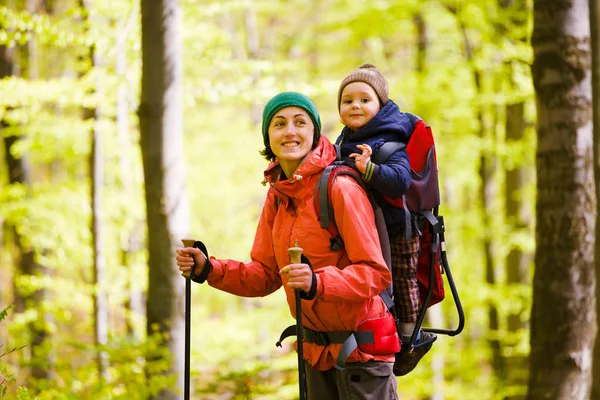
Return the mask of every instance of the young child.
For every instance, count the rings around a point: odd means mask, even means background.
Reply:
[[[374,164],[370,159],[386,141],[407,142],[412,131],[412,122],[388,96],[388,83],[374,65],[366,63],[349,73],[341,82],[338,94],[338,106],[341,119],[345,126],[336,141],[341,148],[342,156],[350,158],[361,173],[383,211],[389,235],[394,279],[393,284],[396,309],[400,323],[401,338],[403,343],[408,343],[415,327],[418,313],[420,309],[420,299],[416,273],[420,242],[418,231],[412,218],[406,218],[405,210],[394,206],[385,201],[383,195],[393,198],[398,198],[406,192],[411,183],[411,175],[408,155],[405,149],[397,150],[381,165]],[[421,330],[416,339],[414,352],[410,353],[403,351],[397,355],[397,362],[401,367],[400,376],[410,372],[431,347],[437,336]],[[410,239],[406,238],[406,221],[411,221],[412,226]]]

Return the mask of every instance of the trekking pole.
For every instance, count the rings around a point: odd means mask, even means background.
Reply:
[[[297,336],[298,371],[300,400],[305,400],[306,396],[304,382],[304,377],[305,373],[304,369],[303,346],[302,308],[301,303],[300,290],[296,288],[295,293],[296,326]],[[296,247],[289,248],[288,252],[290,256],[290,262],[293,264],[301,264],[301,257],[303,249],[299,247],[296,242]]]
[[[190,400],[190,348],[191,326],[191,282],[194,277],[195,259],[194,264],[191,269],[189,277],[186,278],[185,289],[185,349],[184,372],[184,400]],[[182,242],[185,247],[194,247],[195,240],[191,239],[183,239]]]

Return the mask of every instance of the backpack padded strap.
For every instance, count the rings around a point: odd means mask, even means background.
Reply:
[[[328,165],[325,169],[318,182],[317,187],[318,192],[319,196],[315,196],[315,203],[316,203],[318,198],[320,213],[319,217],[321,227],[327,229],[329,226],[330,220],[332,220],[333,216],[330,216],[329,211],[328,190],[328,186],[331,174],[334,168],[334,165]],[[315,204],[316,209],[317,204]]]
[[[397,151],[402,149],[406,147],[406,144],[401,142],[394,142],[390,141],[385,143],[378,149],[377,153],[373,156],[372,161],[376,164],[384,164],[391,155]]]
[[[366,190],[357,172],[350,168],[335,163],[326,167],[319,180],[315,189],[314,204],[315,208],[318,212],[321,227],[328,230],[332,236],[330,247],[332,250],[337,251],[344,247],[344,243],[337,229],[334,212],[333,205],[330,200],[330,189],[338,175],[350,175]]]

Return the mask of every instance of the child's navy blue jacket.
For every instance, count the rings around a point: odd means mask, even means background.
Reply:
[[[400,111],[398,107],[392,100],[388,101],[372,119],[357,131],[344,127],[336,142],[341,148],[342,156],[349,165],[354,167],[354,160],[347,157],[352,153],[361,153],[355,145],[368,144],[372,149],[373,153],[372,158],[384,143],[391,141],[407,143],[414,126],[408,115]],[[411,176],[409,158],[406,149],[401,149],[392,154],[383,165],[376,165],[371,176],[364,176],[366,182],[373,190],[374,195],[383,212],[389,233],[405,232],[405,211],[386,202],[382,194],[395,199],[404,195],[411,183]]]

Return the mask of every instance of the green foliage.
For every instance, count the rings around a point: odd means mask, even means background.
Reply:
[[[266,163],[257,152],[263,147],[259,124],[263,103],[280,90],[299,90],[312,96],[320,109],[325,134],[333,140],[341,128],[335,100],[339,83],[348,72],[365,61],[376,63],[390,83],[390,97],[405,110],[417,113],[432,126],[437,146],[449,259],[467,316],[465,332],[457,337],[441,337],[416,371],[398,381],[402,399],[421,399],[439,390],[448,399],[499,399],[510,393],[523,393],[523,383],[513,378],[501,382],[494,371],[490,342],[497,340],[506,359],[528,355],[527,327],[514,331],[507,328],[507,316],[516,313],[526,324],[531,300],[528,284],[505,285],[506,254],[515,247],[531,254],[534,244],[530,226],[513,229],[515,216],[505,216],[504,172],[518,168],[533,172],[535,106],[529,69],[532,53],[527,37],[530,29],[530,9],[502,8],[495,2],[459,1],[452,2],[379,0],[359,3],[342,0],[307,1],[213,1],[183,0],[182,5],[184,72],[184,155],[186,162],[186,187],[191,207],[191,234],[206,243],[211,255],[246,260],[267,188],[260,185]],[[0,219],[3,225],[0,295],[31,295],[41,289],[48,291],[48,300],[16,314],[5,331],[28,342],[30,325],[42,323],[51,334],[51,342],[41,346],[49,357],[35,361],[24,351],[2,358],[8,374],[19,369],[25,386],[12,393],[20,399],[137,399],[174,385],[174,377],[154,374],[148,383],[145,372],[168,371],[171,354],[166,354],[161,337],[144,338],[144,316],[124,310],[131,291],[142,293],[147,286],[144,191],[136,113],[140,87],[140,13],[138,1],[96,2],[91,10],[83,10],[68,2],[55,2],[55,12],[28,13],[18,3],[0,7],[0,45],[13,46],[22,63],[20,75],[0,79],[1,137],[19,137],[11,153],[29,159],[33,179],[30,185],[8,185],[6,173],[0,175]],[[273,347],[281,330],[292,322],[282,290],[264,299],[239,299],[206,286],[193,286],[192,372],[196,393],[204,398],[289,399],[297,394],[295,354],[288,343],[283,350]],[[93,346],[92,286],[89,180],[90,129],[100,128],[104,158],[102,237],[110,306],[110,341],[102,347]],[[504,141],[505,105],[520,101],[526,103],[525,138],[517,143]],[[498,167],[492,177],[497,192],[490,209],[482,210],[480,164],[483,156],[494,156]],[[15,234],[50,272],[44,277],[17,272],[19,257],[14,242]],[[417,70],[417,13],[426,24],[426,60],[423,70]],[[27,369],[34,361],[52,369],[57,379],[44,382],[27,379]],[[38,45],[38,78],[32,80],[23,45],[35,39]],[[483,241],[492,237],[495,284],[486,283]],[[451,326],[457,323],[450,299],[438,307],[441,318],[434,323]],[[109,377],[104,381],[97,376],[95,356],[99,350],[109,354]],[[533,214],[534,185],[531,181],[517,196]],[[491,306],[497,309],[501,324],[496,332],[488,329]],[[82,119],[83,108],[97,108],[100,119]],[[92,68],[89,53],[92,44],[100,64]],[[489,227],[481,224],[484,213],[492,215]],[[133,323],[136,337],[127,333],[125,323]],[[116,113],[118,105],[124,106],[125,115]],[[257,49],[251,46],[256,34]]]
[[[13,305],[9,305],[1,311],[0,312],[0,321],[3,321],[8,315],[8,310],[15,307]]]
[[[14,383],[16,381],[16,377],[12,371],[11,366],[3,360],[4,357],[9,355],[14,352],[20,350],[26,346],[16,347],[9,350],[3,350],[5,343],[0,343],[0,398],[4,398],[7,394],[9,385]],[[8,311],[14,307],[13,305],[9,305],[0,312],[0,322],[1,322],[8,317]]]
[[[86,39],[74,34],[69,28],[72,23],[66,18],[50,18],[46,16],[38,14],[33,14],[23,11],[15,11],[4,5],[0,5],[0,45],[12,46],[17,45],[23,45],[29,42],[34,36],[43,43],[51,43],[55,46],[64,47],[75,44],[84,44]]]

